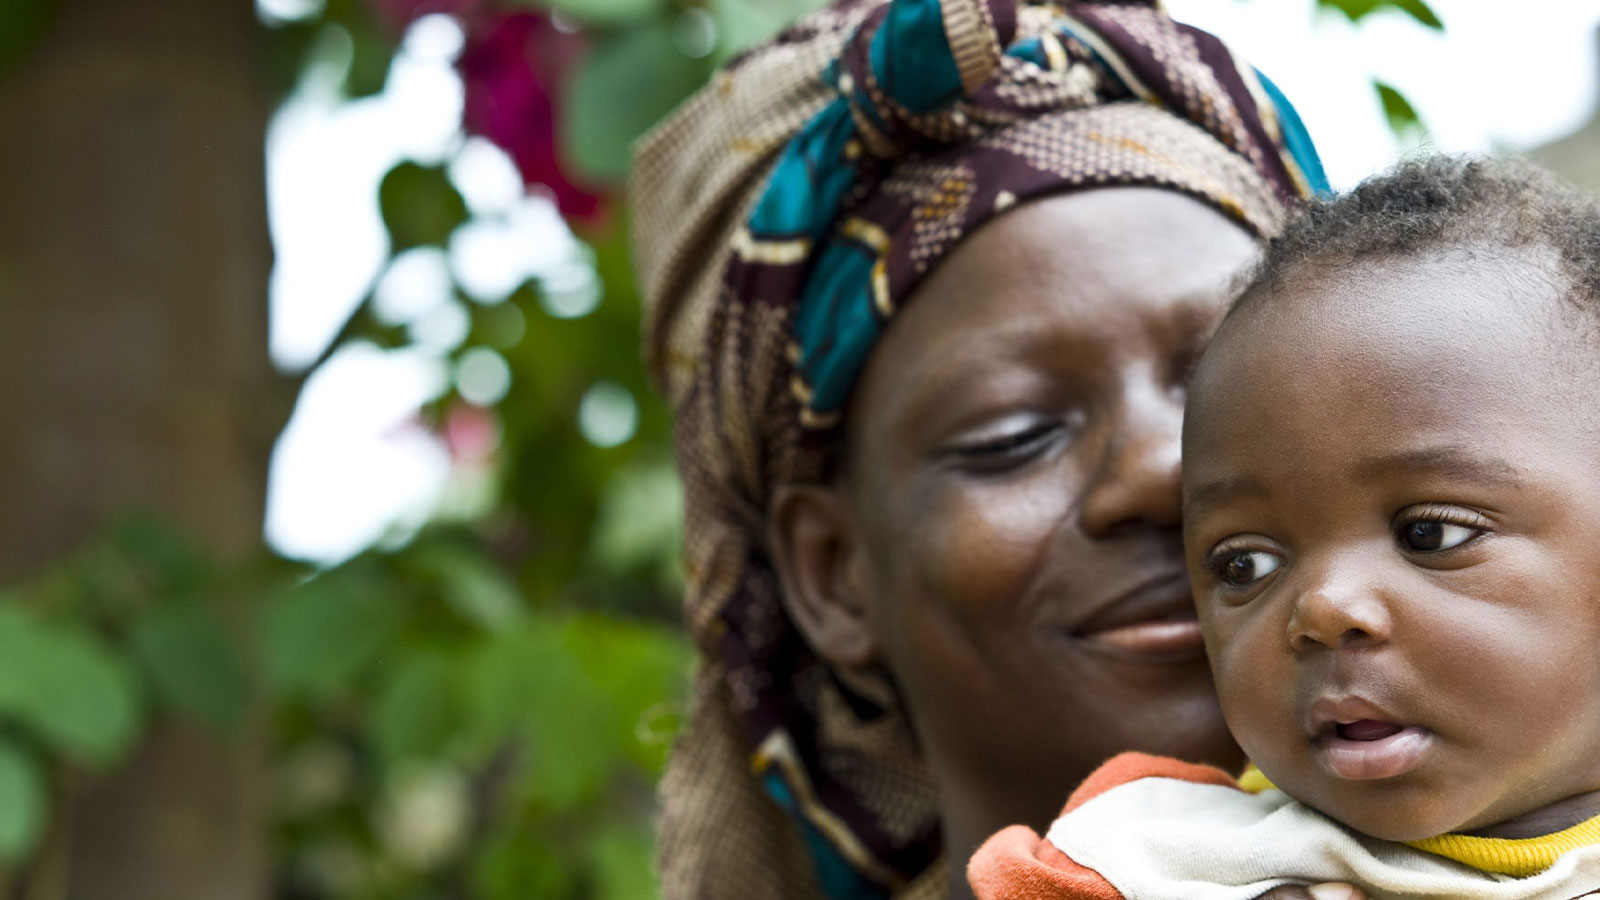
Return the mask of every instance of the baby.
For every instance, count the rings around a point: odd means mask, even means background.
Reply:
[[[1191,580],[1224,716],[1255,769],[1238,782],[1217,770],[1149,756],[1121,755],[1089,778],[1044,838],[1019,825],[993,836],[972,860],[968,876],[979,897],[1247,900],[1277,885],[1348,881],[1377,899],[1408,897],[1562,900],[1600,890],[1600,207],[1530,165],[1437,157],[1406,164],[1340,198],[1316,204],[1271,245],[1253,281],[1222,324],[1190,382],[1183,445],[1184,536]]]

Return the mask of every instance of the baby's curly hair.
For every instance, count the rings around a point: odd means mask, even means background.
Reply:
[[[1600,317],[1600,202],[1545,170],[1522,160],[1460,155],[1430,155],[1403,162],[1390,172],[1369,178],[1348,193],[1311,202],[1267,248],[1237,306],[1252,306],[1296,277],[1323,266],[1340,267],[1363,260],[1409,256],[1425,250],[1482,249],[1549,250],[1558,260],[1570,301]]]

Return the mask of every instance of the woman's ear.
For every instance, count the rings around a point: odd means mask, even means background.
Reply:
[[[854,668],[875,661],[879,650],[867,611],[860,568],[862,551],[854,511],[839,491],[825,484],[782,485],[775,490],[768,514],[768,537],[787,612],[815,652],[837,668]]]

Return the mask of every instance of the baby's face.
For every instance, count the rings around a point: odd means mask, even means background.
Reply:
[[[1590,325],[1560,301],[1547,270],[1529,259],[1457,252],[1428,258],[1323,269],[1304,275],[1263,306],[1242,311],[1219,332],[1192,384],[1184,444],[1184,528],[1188,564],[1225,717],[1244,750],[1279,787],[1360,831],[1396,841],[1501,824],[1566,798],[1600,789],[1600,397],[1594,397],[1600,342],[1578,334]]]

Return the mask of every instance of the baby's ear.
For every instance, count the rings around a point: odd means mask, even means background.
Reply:
[[[829,485],[782,485],[775,491],[768,513],[768,540],[787,612],[814,651],[831,665],[848,670],[873,662],[879,653],[863,594],[859,533],[853,509],[839,491]]]

